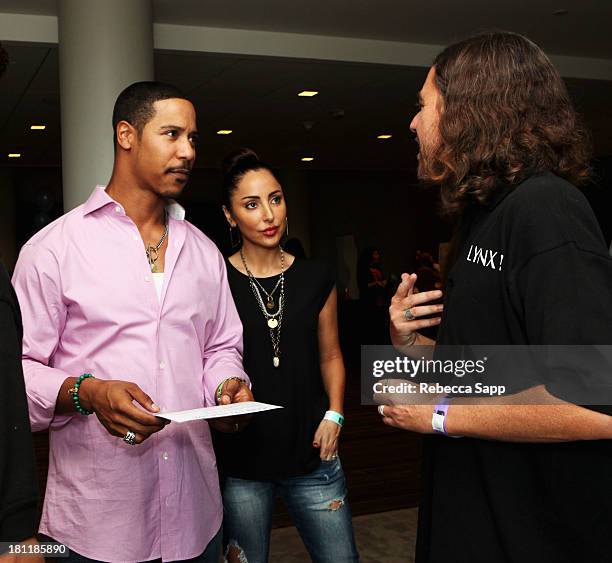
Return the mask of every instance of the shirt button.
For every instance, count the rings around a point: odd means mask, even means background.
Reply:
[[[166,461],[169,459],[169,456],[167,452],[164,452],[162,456],[163,460]]]
[[[118,213],[122,212],[121,211],[121,208],[118,206],[115,207],[115,212]]]
[[[150,276],[149,275],[145,275],[144,277],[144,281],[147,282],[151,281],[150,280]]]
[[[163,362],[159,362],[161,363],[159,365],[160,369],[164,369],[166,366],[167,365]]]
[[[139,236],[135,234],[132,235],[133,240],[135,240],[135,241],[139,239]]]

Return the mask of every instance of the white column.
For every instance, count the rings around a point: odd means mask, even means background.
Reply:
[[[113,145],[112,112],[115,100],[122,89],[134,82],[153,79],[153,25],[151,0],[58,0],[58,17],[63,189],[64,211],[68,211],[86,200],[95,185],[107,183],[110,178],[113,162]]]

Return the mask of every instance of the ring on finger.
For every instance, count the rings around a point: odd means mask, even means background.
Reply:
[[[406,321],[411,321],[415,319],[417,317],[412,313],[411,308],[407,308],[404,312],[404,316]]]
[[[385,405],[379,405],[378,407],[378,411],[380,415],[384,417],[384,409]]]
[[[136,434],[132,431],[128,430],[123,438],[122,438],[124,442],[130,445],[135,445]]]

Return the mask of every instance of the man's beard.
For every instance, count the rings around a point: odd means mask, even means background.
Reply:
[[[419,150],[417,157],[417,178],[426,182],[430,181],[432,176],[432,168],[435,168],[437,155],[440,147],[440,141],[436,131],[430,131],[426,138],[422,140],[417,137],[416,139]]]
[[[419,151],[417,157],[417,177],[421,180],[428,180],[430,175],[430,166],[432,158],[432,149],[423,144],[419,144]]]

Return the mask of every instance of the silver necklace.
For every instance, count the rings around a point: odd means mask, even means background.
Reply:
[[[248,276],[250,288],[254,295],[258,305],[268,325],[273,352],[273,366],[277,368],[280,364],[280,339],[285,300],[284,287],[284,277],[285,265],[283,249],[279,246],[281,262],[281,273],[278,281],[273,290],[269,294],[265,289],[253,275],[247,265],[245,257],[241,247],[240,254],[244,268]],[[278,302],[278,308],[276,312],[271,312],[275,305],[272,295],[280,287]],[[266,296],[266,304],[260,291],[260,288]]]
[[[156,263],[159,257],[159,251],[162,246],[168,235],[168,224],[167,215],[164,211],[164,232],[160,240],[155,246],[150,243],[147,243],[145,249],[147,258],[151,272],[153,273],[157,272],[157,267]]]

